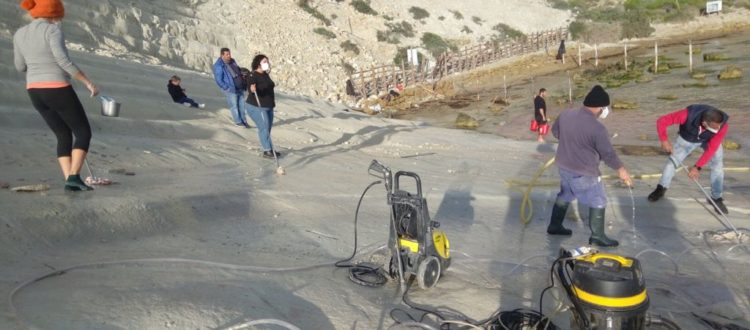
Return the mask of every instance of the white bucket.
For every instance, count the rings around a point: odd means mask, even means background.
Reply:
[[[121,104],[116,102],[113,98],[106,96],[100,96],[101,104],[101,113],[103,116],[114,117],[118,117],[120,109]]]

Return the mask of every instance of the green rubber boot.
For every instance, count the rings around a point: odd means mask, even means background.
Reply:
[[[572,231],[562,226],[562,224],[570,204],[558,199],[555,203],[553,207],[551,218],[547,229],[547,233],[551,235],[564,235],[568,236],[572,234]]]
[[[75,175],[69,175],[65,183],[65,190],[68,191],[89,191],[94,189],[83,182],[78,174],[73,174]]]
[[[591,244],[603,247],[615,247],[619,245],[618,241],[607,237],[604,232],[604,224],[605,208],[590,208],[589,213],[589,225],[592,233],[589,239],[589,244]]]

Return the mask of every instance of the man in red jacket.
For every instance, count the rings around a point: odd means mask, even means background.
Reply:
[[[717,212],[727,214],[728,210],[724,204],[722,196],[723,188],[723,153],[722,142],[727,133],[729,115],[709,105],[693,104],[684,109],[664,115],[657,120],[657,131],[663,149],[670,154],[670,159],[664,167],[661,179],[657,187],[648,197],[648,201],[655,202],[662,198],[668,188],[677,168],[691,152],[700,146],[705,151],[690,169],[688,175],[692,179],[697,180],[702,169],[706,164],[710,164],[711,197],[718,208]],[[667,127],[671,125],[679,125],[679,133],[674,146],[668,141]]]

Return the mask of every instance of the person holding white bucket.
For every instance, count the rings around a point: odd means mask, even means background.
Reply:
[[[272,159],[281,155],[274,150],[270,136],[271,129],[273,125],[275,98],[274,90],[275,84],[270,76],[270,62],[267,56],[260,54],[254,57],[251,66],[251,73],[248,78],[248,88],[249,94],[247,100],[248,106],[246,111],[255,123],[258,130],[258,134],[263,152],[263,157]]]
[[[86,191],[94,189],[82,182],[79,174],[88,151],[92,135],[90,125],[83,107],[70,83],[70,76],[81,81],[90,92],[91,97],[97,96],[99,90],[85,74],[70,60],[60,23],[64,15],[64,6],[61,0],[23,0],[19,5],[33,17],[32,22],[20,28],[14,35],[14,63],[17,70],[26,73],[26,88],[33,105],[56,136],[57,140],[57,157],[65,179],[64,191]]]

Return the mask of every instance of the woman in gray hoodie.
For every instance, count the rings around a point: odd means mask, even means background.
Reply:
[[[86,191],[94,189],[82,182],[79,174],[88,151],[91,138],[91,129],[82,105],[70,83],[70,76],[82,82],[90,92],[91,97],[98,95],[98,89],[78,67],[70,60],[60,23],[64,15],[64,8],[61,0],[23,0],[20,5],[34,18],[32,22],[20,28],[14,35],[14,62],[17,70],[26,73],[26,88],[33,105],[57,137],[57,157],[65,179],[65,191]]]

